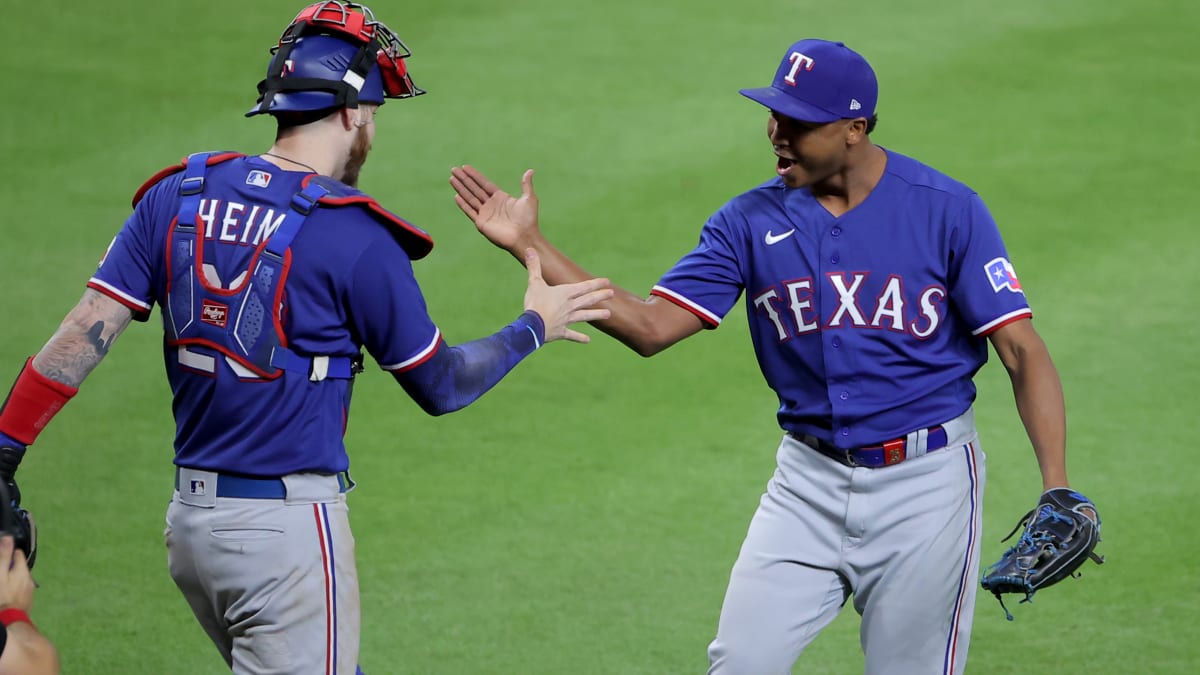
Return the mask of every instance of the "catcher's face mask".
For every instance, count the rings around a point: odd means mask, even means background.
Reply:
[[[391,29],[377,19],[367,6],[339,0],[325,0],[306,7],[293,19],[271,51],[273,57],[265,79],[259,83],[259,102],[246,116],[262,113],[321,110],[336,107],[356,107],[360,101],[381,104],[388,98],[407,98],[426,93],[413,83],[404,62],[412,53]]]

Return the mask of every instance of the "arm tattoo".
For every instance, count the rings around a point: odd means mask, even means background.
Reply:
[[[48,378],[77,388],[107,354],[113,343],[129,324],[132,318],[132,311],[123,305],[89,288],[77,305],[66,317],[54,335],[35,358],[34,367]]]
[[[96,321],[87,332],[87,336],[101,358],[107,354],[111,345],[115,339],[116,335],[110,335],[107,341],[104,340],[103,333],[105,325],[103,321]]]

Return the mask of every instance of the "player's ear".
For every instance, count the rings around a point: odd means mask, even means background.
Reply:
[[[350,131],[357,127],[358,116],[361,110],[353,108],[343,107],[338,111],[339,120],[345,130]]]
[[[867,136],[867,120],[861,117],[853,119],[847,121],[846,132],[846,141],[848,145],[855,145],[861,143]]]

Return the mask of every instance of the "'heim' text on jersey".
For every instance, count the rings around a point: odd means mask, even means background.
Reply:
[[[198,214],[198,219],[204,223],[204,239],[256,247],[278,229],[286,214],[286,210],[277,213],[275,209],[258,205],[247,205],[236,202],[216,199],[201,199]]]

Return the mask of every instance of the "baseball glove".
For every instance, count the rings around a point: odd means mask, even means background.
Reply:
[[[32,570],[36,558],[37,548],[37,535],[35,523],[30,513],[26,509],[21,508],[17,500],[12,498],[13,490],[5,481],[0,481],[0,534],[12,535],[14,539],[14,548],[22,550],[26,555],[28,567]]]
[[[1029,602],[1037,590],[1050,586],[1070,576],[1077,576],[1076,570],[1089,558],[1101,565],[1105,559],[1093,551],[1100,539],[1100,519],[1095,505],[1085,496],[1068,488],[1054,488],[1042,494],[1037,506],[1021,518],[1014,529],[1001,541],[1006,541],[1024,526],[1021,536],[983,576],[981,585],[996,596],[1010,621],[1014,619],[1004,604],[1002,595],[1008,593],[1024,593],[1023,602]],[[1091,509],[1094,519],[1084,509]]]

